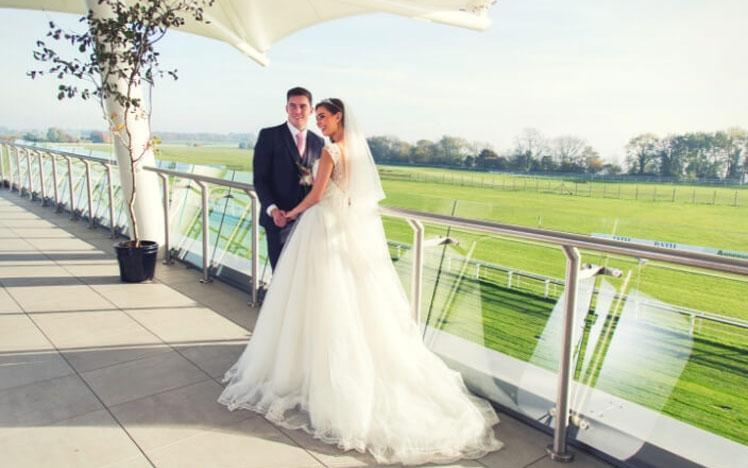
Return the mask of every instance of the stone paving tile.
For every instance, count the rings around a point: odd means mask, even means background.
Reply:
[[[37,468],[82,467],[98,467],[127,460],[137,460],[141,453],[126,433],[111,417],[107,411],[99,410],[85,415],[61,421],[51,425],[40,426],[31,431],[25,430],[2,438],[2,463],[4,467],[32,467]]]
[[[193,307],[146,309],[123,309],[132,317],[167,343],[183,343],[207,341],[243,340],[247,338],[249,334],[246,330],[208,308],[202,307]]]
[[[205,343],[192,346],[188,346],[181,344],[173,344],[174,348],[187,359],[207,373],[212,377],[220,381],[226,372],[238,359],[245,348],[249,339],[230,343]]]
[[[57,352],[51,351],[45,352],[13,353],[0,353],[0,390],[21,386],[37,382],[42,382],[54,378],[73,374],[74,371]]]
[[[584,453],[572,447],[570,450],[574,455],[574,460],[570,463],[563,464],[577,468],[605,468],[613,466],[611,465]],[[528,466],[528,468],[555,468],[559,467],[560,463],[552,460],[547,456]]]
[[[481,463],[488,467],[495,468],[511,466],[524,467],[546,455],[546,446],[551,443],[551,437],[522,423],[508,415],[499,414],[501,421],[495,428],[496,437],[504,443],[504,447],[500,451],[493,452],[480,459]]]
[[[141,398],[208,379],[207,375],[174,351],[164,353],[96,370],[83,373],[82,376],[107,406],[111,406]]]
[[[258,468],[276,467],[281,468],[316,468],[325,466],[261,417],[254,417],[245,412],[249,417],[242,422],[216,430],[204,432],[162,448],[146,451],[147,454],[157,467],[196,468],[210,467],[215,468],[229,467]]]
[[[70,231],[51,225],[46,229],[32,229],[21,227],[17,227],[13,228],[13,232],[17,238],[18,237],[26,239],[72,239],[76,237],[69,232]]]
[[[53,349],[52,345],[30,318],[24,315],[6,315],[0,315],[0,353],[38,351],[48,351]]]
[[[85,240],[74,238],[55,238],[51,239],[47,238],[26,238],[25,240],[40,251],[52,250],[57,252],[64,251],[72,251],[95,252],[100,251],[94,246]]]
[[[85,284],[66,284],[64,285],[48,285],[43,288],[45,293],[41,294],[38,288],[28,287],[6,287],[7,291],[27,313],[39,312],[83,311],[90,310],[103,310],[112,308],[113,304]]]
[[[23,252],[30,252],[34,253],[38,251],[34,246],[22,239],[4,239],[0,244],[0,252],[10,252],[14,253]]]
[[[53,264],[29,265],[10,265],[0,264],[0,281],[5,287],[22,286],[44,286],[44,283],[36,283],[32,280],[40,278],[49,279],[49,283],[56,278],[61,276],[63,282],[67,278],[74,278],[71,274],[59,265]],[[81,284],[77,280],[75,284]]]
[[[0,439],[7,435],[17,433],[24,429],[30,429],[93,412],[102,408],[101,403],[77,375],[66,376],[0,391]]]
[[[85,372],[170,351],[159,339],[120,310],[101,311],[71,312],[34,314],[34,320],[73,367],[80,372]]]
[[[165,285],[157,283],[144,283],[138,284],[117,282],[113,284],[99,285],[93,285],[90,287],[106,298],[118,307],[126,309],[129,308],[145,308],[195,306],[199,305],[198,303],[186,296]]]
[[[111,407],[111,411],[142,449],[150,450],[169,445],[207,431],[213,430],[239,422],[251,416],[245,412],[231,412],[216,402],[223,388],[214,381],[208,380],[166,392]]]
[[[23,312],[19,305],[16,302],[9,294],[4,287],[0,286],[0,315],[7,314],[22,314]]]

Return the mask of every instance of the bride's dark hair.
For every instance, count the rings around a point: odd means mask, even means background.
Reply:
[[[333,114],[342,113],[341,124],[345,128],[345,109],[344,104],[341,99],[335,98],[326,98],[319,102],[315,105],[315,110],[319,108],[319,107],[323,107],[327,110]]]

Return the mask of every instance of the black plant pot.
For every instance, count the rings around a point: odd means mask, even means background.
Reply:
[[[129,240],[114,245],[119,265],[120,275],[121,281],[132,283],[142,282],[148,280],[152,280],[154,276],[159,245],[153,241],[141,241],[139,246],[135,247],[133,242]]]

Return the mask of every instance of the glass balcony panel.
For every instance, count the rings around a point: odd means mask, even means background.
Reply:
[[[729,466],[732,460],[748,455],[748,433],[745,429],[748,410],[744,394],[748,384],[748,322],[742,308],[730,309],[731,297],[723,291],[736,291],[743,298],[748,297],[748,281],[741,278],[656,262],[630,262],[619,279],[598,278],[594,295],[573,340],[575,354],[574,367],[575,382],[571,389],[572,419],[577,427],[570,432],[578,440],[622,461],[656,463],[658,452],[664,450],[678,457],[708,466]],[[662,300],[677,292],[689,298],[702,298],[688,307]],[[652,277],[669,282],[667,289],[647,288],[650,292],[640,290]],[[648,271],[660,273],[649,276]]]
[[[561,345],[556,323],[560,318],[560,306],[555,305],[562,299],[563,287],[554,275],[563,270],[564,258],[557,248],[529,244],[498,236],[440,226],[426,225],[421,316],[425,343],[462,374],[472,390],[519,413],[546,424],[553,422],[550,418],[555,398],[557,363],[554,359],[553,348]],[[542,260],[535,260],[533,269],[521,270],[498,263],[493,253],[498,253],[501,247],[509,251],[519,249]],[[409,292],[412,260],[409,250],[401,247],[401,252],[395,263],[405,286]],[[400,230],[412,237],[409,227],[401,222]],[[397,232],[397,228],[391,227],[386,234]],[[387,224],[392,227],[396,222],[388,219]]]

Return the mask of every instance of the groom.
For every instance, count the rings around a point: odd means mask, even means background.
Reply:
[[[307,89],[296,87],[287,91],[286,111],[288,120],[279,126],[261,129],[254,149],[253,166],[253,182],[261,204],[260,224],[265,228],[268,253],[271,265],[274,271],[284,243],[290,232],[293,221],[287,221],[284,215],[301,201],[310,190],[310,178],[304,176],[310,173],[313,162],[319,159],[325,141],[319,136],[307,130],[308,121],[312,111],[312,95]]]

